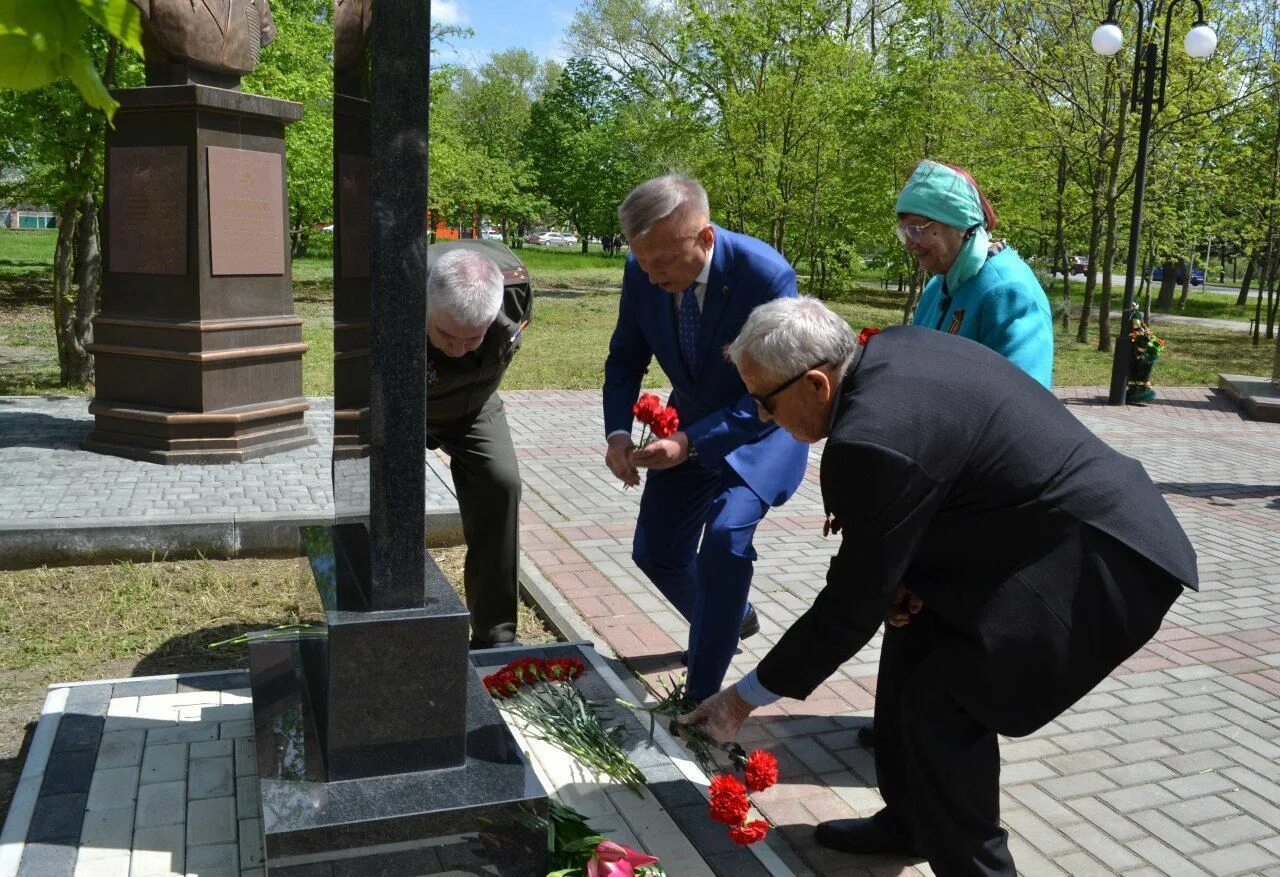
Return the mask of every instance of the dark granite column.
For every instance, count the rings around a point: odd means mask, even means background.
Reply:
[[[371,135],[371,223],[370,384],[372,603],[374,610],[422,606],[425,577],[426,326],[429,62],[430,42],[429,4],[423,0],[378,5],[373,24]]]

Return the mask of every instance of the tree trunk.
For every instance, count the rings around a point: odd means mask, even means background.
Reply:
[[[1247,306],[1248,296],[1259,255],[1256,250],[1248,258],[1240,289],[1236,303],[1237,308]]]
[[[1117,218],[1120,170],[1125,146],[1128,116],[1127,108],[1128,92],[1122,81],[1117,90],[1119,111],[1116,134],[1111,146],[1112,150],[1107,171],[1108,180],[1105,207],[1105,240],[1102,267],[1102,292],[1099,310],[1099,333],[1097,349],[1101,352],[1111,352],[1110,311],[1111,307],[1112,277],[1117,241]],[[1121,314],[1121,320],[1127,319],[1127,315]]]
[[[84,349],[93,342],[93,319],[97,310],[100,290],[101,272],[101,247],[98,205],[92,191],[86,193],[81,202],[76,234],[78,290],[76,301],[74,328],[80,347]],[[85,357],[85,369],[78,382],[87,383],[94,379],[94,361],[91,354]]]
[[[903,325],[909,324],[916,306],[920,284],[920,271],[918,268],[911,273],[909,278],[908,289],[908,294],[903,313]]]
[[[84,347],[84,341],[77,333],[79,303],[73,293],[74,257],[78,210],[82,199],[74,198],[64,202],[57,210],[58,229],[54,258],[54,319],[60,367],[60,385],[85,384],[92,377],[92,362]]]
[[[1088,260],[1082,304],[1076,339],[1078,343],[1086,343],[1088,339],[1088,328],[1099,272],[1099,258],[1105,218],[1104,201],[1104,190],[1106,179],[1108,140],[1107,136],[1111,89],[1114,75],[1109,69],[1104,84],[1102,125],[1098,140],[1098,149],[1093,171],[1090,198],[1091,225],[1089,239]],[[1124,108],[1122,92],[1121,110]]]
[[[1162,277],[1160,289],[1155,304],[1155,309],[1163,313],[1167,313],[1172,309],[1178,271],[1180,263],[1167,259],[1162,262]]]
[[[1064,334],[1070,331],[1071,304],[1070,291],[1071,282],[1070,264],[1065,241],[1064,210],[1063,200],[1067,181],[1068,166],[1065,148],[1059,151],[1055,211],[1055,238],[1056,263],[1063,269],[1063,300],[1062,327]]]

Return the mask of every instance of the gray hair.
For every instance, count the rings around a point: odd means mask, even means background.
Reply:
[[[728,349],[728,355],[736,367],[741,368],[744,356],[771,377],[784,380],[818,364],[836,365],[841,380],[856,350],[857,339],[847,322],[816,299],[808,297],[776,299],[752,310],[743,328]]]
[[[427,287],[428,315],[439,308],[466,326],[488,325],[496,318],[503,301],[503,280],[501,271],[493,261],[481,253],[466,249],[453,249],[440,256],[430,270]]]
[[[631,191],[618,209],[619,218],[622,232],[629,241],[648,233],[657,222],[679,211],[692,216],[710,218],[708,197],[705,189],[695,178],[673,173],[651,179],[641,184]]]

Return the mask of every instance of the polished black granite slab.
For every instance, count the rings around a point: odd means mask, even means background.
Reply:
[[[470,671],[464,761],[457,767],[325,782],[308,781],[319,772],[307,763],[319,753],[307,744],[306,729],[294,734],[294,743],[276,750],[280,756],[274,765],[259,763],[266,859],[270,875],[366,873],[432,874],[459,870],[459,862],[471,861],[480,866],[474,873],[545,876],[546,828],[538,820],[546,816],[547,796],[474,671]]]
[[[467,661],[468,613],[432,559],[424,555],[424,597],[416,609],[369,611],[368,553],[369,541],[362,524],[303,528],[303,540],[326,614],[326,626],[287,638],[271,632],[252,637],[250,645],[259,763],[264,778],[289,777],[335,781],[461,766],[466,758],[468,684],[479,680]],[[314,752],[301,772],[283,761]],[[286,773],[271,772],[273,764]]]

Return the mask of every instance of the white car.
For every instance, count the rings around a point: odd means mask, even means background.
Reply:
[[[580,241],[576,235],[552,231],[541,234],[539,243],[545,246],[576,246]]]
[[[481,235],[482,239],[502,241],[503,240],[503,236],[500,230],[496,229],[487,229],[482,231]]]

